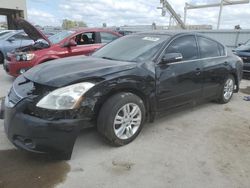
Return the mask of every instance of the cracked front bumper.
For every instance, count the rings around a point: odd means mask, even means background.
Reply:
[[[47,120],[32,116],[24,113],[24,109],[25,109],[28,102],[25,99],[21,101],[13,107],[10,103],[7,96],[2,102],[1,109],[2,114],[3,114],[5,131],[9,140],[17,147],[29,151],[39,153],[48,153],[57,154],[61,155],[61,158],[70,159],[74,144],[77,137],[81,129],[86,127],[90,127],[89,121],[82,119],[71,119],[51,120]]]

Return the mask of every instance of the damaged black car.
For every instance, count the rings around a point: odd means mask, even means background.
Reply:
[[[220,103],[226,103],[230,101],[234,92],[238,92],[242,74],[242,60],[233,54],[227,52],[225,47],[217,41],[202,35],[194,33],[179,33],[152,32],[148,33],[139,33],[123,37],[108,44],[88,57],[81,56],[59,59],[56,63],[47,62],[31,69],[15,80],[8,94],[2,102],[1,107],[1,116],[4,120],[5,131],[10,141],[19,148],[38,153],[58,154],[64,159],[70,159],[75,141],[80,131],[85,128],[94,127],[110,142],[114,145],[119,146],[127,144],[134,140],[140,132],[145,122],[152,122],[157,115],[169,110],[192,104],[196,101],[216,100]]]

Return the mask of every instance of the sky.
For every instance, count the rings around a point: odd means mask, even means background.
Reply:
[[[161,16],[161,10],[155,8],[160,6],[160,0],[27,0],[28,19],[33,23],[43,26],[48,25],[57,26],[61,26],[63,18],[79,21],[84,21],[90,27],[98,27],[102,26],[102,23],[107,23],[108,26],[137,25],[146,25],[151,24],[154,22],[158,25],[168,25],[169,21],[169,17],[168,13],[165,18]],[[232,29],[235,25],[240,24],[243,29],[250,29],[250,4],[243,5],[225,6],[223,9],[221,24],[221,28],[228,29]],[[216,28],[217,20],[219,12],[219,8],[205,8],[207,9],[192,10],[188,10],[187,21],[188,24],[206,24],[213,25],[213,28]],[[169,0],[169,2],[178,14],[180,14],[183,18],[185,2],[195,4],[199,4],[219,2],[221,0]]]

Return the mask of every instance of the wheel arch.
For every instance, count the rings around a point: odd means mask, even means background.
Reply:
[[[146,112],[146,120],[151,120],[153,116],[152,112],[151,114],[152,109],[150,104],[150,100],[148,96],[143,93],[143,92],[138,89],[130,87],[126,87],[124,88],[119,88],[110,90],[110,91],[103,96],[97,101],[99,101],[96,105],[95,109],[96,115],[96,117],[98,117],[100,110],[106,101],[111,97],[119,93],[124,93],[128,92],[133,94],[137,96],[142,99],[143,102],[145,106]]]
[[[59,58],[49,58],[47,59],[43,59],[38,62],[37,65],[44,63],[48,61],[54,60]]]
[[[234,92],[238,92],[239,90],[239,80],[236,72],[232,72],[228,75],[232,75],[234,77],[236,88],[234,91]]]

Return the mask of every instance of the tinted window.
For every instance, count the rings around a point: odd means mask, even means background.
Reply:
[[[104,32],[100,32],[101,38],[101,43],[108,43],[118,38],[119,37],[113,34]]]
[[[198,50],[195,38],[194,36],[188,35],[190,36],[186,36],[180,37],[176,39],[170,44],[165,53],[181,53],[183,57],[183,60],[190,60],[197,59],[198,57]]]
[[[220,53],[218,43],[212,40],[202,37],[198,37],[198,41],[200,48],[201,58],[214,57],[220,56]]]

